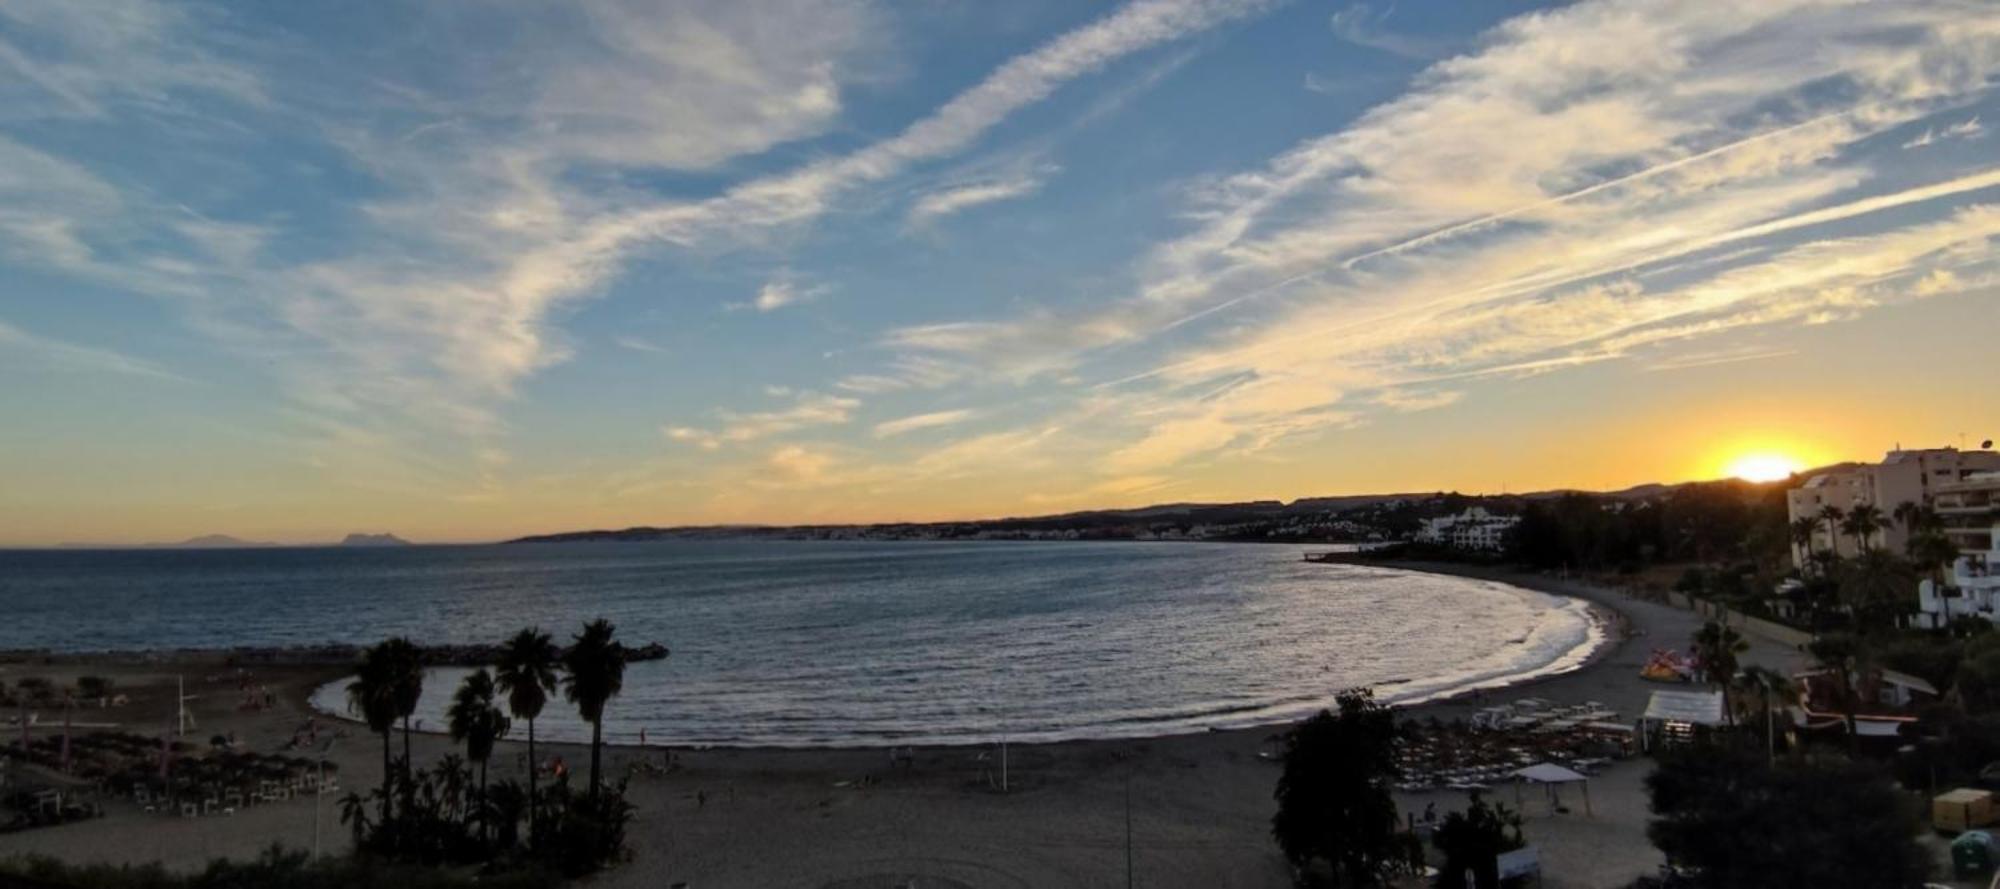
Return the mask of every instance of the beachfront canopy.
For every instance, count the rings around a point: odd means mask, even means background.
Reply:
[[[1514,775],[1534,783],[1549,784],[1556,784],[1588,781],[1587,776],[1565,767],[1550,763],[1539,763],[1514,771]]]
[[[1654,691],[1643,718],[1648,721],[1667,722],[1679,722],[1712,727],[1724,725],[1722,692],[1670,691]]]
[[[1579,783],[1583,788],[1583,797],[1586,814],[1591,811],[1587,776],[1564,766],[1543,762],[1516,770],[1512,774],[1521,779],[1521,783],[1533,783],[1547,786],[1551,811],[1560,804],[1556,793],[1557,787],[1564,784]],[[1517,807],[1522,805],[1520,785],[1516,784]]]

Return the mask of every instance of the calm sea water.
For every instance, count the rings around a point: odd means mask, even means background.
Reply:
[[[663,543],[210,551],[0,552],[0,646],[82,650],[368,642],[399,633],[427,642],[495,641],[531,623],[567,637],[588,618],[608,617],[630,645],[658,641],[673,649],[667,661],[633,664],[607,718],[607,738],[635,742],[642,726],[654,743],[808,746],[1145,736],[1274,722],[1323,708],[1341,688],[1367,684],[1394,700],[1413,700],[1577,665],[1599,637],[1582,604],[1495,583],[1376,568],[1303,564],[1301,547],[1275,545],[1078,543],[667,542]],[[462,670],[432,674],[420,717],[434,727]],[[538,724],[538,737],[577,739],[588,732],[558,700]],[[323,708],[345,710],[337,683],[318,695]]]

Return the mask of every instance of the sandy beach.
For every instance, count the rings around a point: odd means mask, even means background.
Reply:
[[[1257,756],[1281,726],[1136,740],[1010,746],[1003,793],[995,751],[985,748],[919,748],[909,767],[892,766],[885,750],[679,749],[677,772],[633,779],[631,797],[639,811],[631,835],[632,862],[591,881],[604,886],[775,887],[1040,887],[1125,885],[1128,798],[1134,884],[1158,887],[1280,887],[1289,885],[1287,867],[1267,833],[1278,766]],[[80,711],[76,718],[149,734],[169,725],[174,676],[186,677],[199,737],[232,732],[253,750],[276,751],[312,713],[306,702],[311,690],[340,673],[325,667],[259,667],[252,682],[271,689],[277,704],[265,710],[239,710],[238,679],[214,660],[108,658],[0,663],[0,678],[40,675],[66,681],[85,673],[113,677],[135,700],[125,708]],[[310,848],[315,833],[314,801],[309,798],[252,807],[229,817],[167,818],[117,801],[102,820],[0,836],[0,854],[40,852],[75,861],[161,861],[184,868],[217,856],[247,856],[274,842]],[[1630,720],[1657,686],[1637,674],[1654,647],[1683,648],[1701,620],[1691,613],[1584,583],[1455,565],[1395,566],[1466,574],[1587,600],[1600,607],[1615,631],[1591,661],[1574,671],[1483,694],[1405,708],[1410,717],[1460,718],[1487,704],[1530,694],[1562,703],[1601,700]],[[1531,798],[1525,808],[1527,838],[1542,849],[1549,888],[1615,886],[1656,868],[1660,858],[1645,838],[1644,758],[1614,764],[1590,785],[1594,814],[1556,814]],[[365,788],[379,781],[380,749],[377,738],[351,725],[331,754],[346,788]],[[1745,662],[1790,669],[1802,662],[1800,653],[1755,637]],[[323,848],[342,851],[348,842],[329,796],[317,822]],[[1463,794],[1407,794],[1399,802],[1405,812],[1463,807]],[[507,741],[494,761],[494,778],[522,775],[525,744]],[[614,776],[637,758],[661,759],[661,751],[616,748],[606,755]],[[452,749],[446,738],[421,734],[414,747],[420,763]],[[579,764],[588,758],[582,747],[545,745]]]

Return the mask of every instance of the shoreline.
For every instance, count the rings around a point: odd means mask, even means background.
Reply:
[[[635,859],[591,881],[595,886],[824,887],[1116,885],[1124,879],[1124,838],[1131,835],[1140,882],[1148,886],[1271,889],[1291,885],[1289,867],[1270,840],[1275,743],[1290,723],[1142,738],[1010,744],[1004,753],[989,746],[916,746],[907,759],[891,759],[881,746],[807,749],[607,747],[605,773],[626,780],[637,814],[629,829]],[[331,720],[306,707],[311,691],[343,674],[336,666],[257,668],[248,681],[277,699],[271,707],[243,708],[238,674],[230,668],[128,660],[125,665],[83,661],[28,671],[59,679],[85,673],[112,676],[133,701],[124,708],[79,710],[80,719],[121,721],[127,730],[156,734],[172,725],[176,672],[185,676],[196,721],[189,742],[227,734],[254,752],[285,752],[303,723],[315,718],[342,788],[366,794],[381,781],[382,739],[355,725]],[[48,854],[77,863],[161,863],[172,870],[195,870],[214,857],[251,858],[274,842],[310,849],[318,812],[320,838],[337,854],[351,843],[329,797],[256,805],[231,817],[165,818],[121,799],[107,800],[104,819],[7,835],[8,851]],[[1650,638],[1680,648],[1700,622],[1698,615],[1581,582],[1453,564],[1440,571],[1593,602],[1611,622],[1602,643],[1574,670],[1396,709],[1401,720],[1458,719],[1508,698],[1531,695],[1567,704],[1599,700],[1625,718],[1636,717],[1657,685],[1639,678]],[[1528,828],[1553,876],[1552,889],[1621,885],[1658,867],[1659,855],[1645,838],[1644,764],[1618,764],[1594,780],[1595,817],[1580,818],[1529,807]],[[519,726],[490,761],[494,780],[525,780],[529,760]],[[1397,794],[1404,813],[1463,806],[1463,793]],[[442,735],[417,733],[411,738],[416,763],[464,752]],[[588,760],[588,744],[537,742],[537,758],[560,756],[576,769]],[[1743,661],[1782,668],[1790,653],[1756,640]],[[15,664],[0,664],[0,676],[25,675]],[[1413,563],[1386,567],[1423,571],[1435,566]]]
[[[293,646],[243,646],[210,649],[186,648],[117,652],[0,651],[0,669],[17,664],[52,668],[60,672],[82,674],[104,665],[123,669],[171,670],[177,667],[215,671],[274,671],[281,675],[275,693],[301,712],[329,720],[351,731],[364,723],[351,714],[315,705],[319,690],[348,676],[353,654],[360,646],[324,643]],[[1623,647],[1630,637],[1630,619],[1612,603],[1626,598],[1614,589],[1509,570],[1456,563],[1418,561],[1391,563],[1355,561],[1339,563],[1503,583],[1524,590],[1583,603],[1592,625],[1584,644],[1591,647],[1576,663],[1555,670],[1544,665],[1519,675],[1471,681],[1459,687],[1419,696],[1412,701],[1388,703],[1403,718],[1422,718],[1437,710],[1448,712],[1489,696],[1508,694],[1592,671]],[[1192,738],[1270,733],[1288,728],[1304,717],[1295,717],[1160,733],[1011,741],[998,738],[955,741],[895,741],[819,744],[680,743],[605,741],[604,748],[618,751],[735,752],[810,755],[818,753],[884,753],[895,748],[960,752],[1004,744],[1018,749],[1163,742]],[[543,739],[537,747],[588,749],[584,741]],[[433,728],[415,728],[411,735],[442,739],[448,734]],[[480,666],[447,657],[430,664],[434,667]],[[1562,652],[1551,664],[1574,656],[1577,649]],[[500,742],[503,747],[523,742],[512,735]],[[440,651],[477,648],[481,646],[441,646]],[[1384,685],[1372,686],[1382,697]]]

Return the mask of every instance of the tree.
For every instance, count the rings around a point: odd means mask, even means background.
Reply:
[[[1707,621],[1694,635],[1693,644],[1704,678],[1723,692],[1725,711],[1729,713],[1729,694],[1738,669],[1739,655],[1749,650],[1749,643],[1733,628],[1715,621]]]
[[[384,643],[363,650],[356,677],[346,688],[350,709],[359,713],[371,730],[381,736],[383,744],[383,773],[381,793],[381,822],[386,825],[391,819],[391,787],[395,771],[392,762],[391,739],[399,711],[395,691],[395,652]]]
[[[485,843],[490,837],[489,825],[485,817],[488,763],[496,742],[509,730],[509,721],[496,704],[496,690],[492,675],[483,668],[467,676],[455,694],[447,715],[451,738],[466,744],[467,759],[478,764],[479,772],[478,792],[473,809],[480,814],[481,841]]]
[[[1884,516],[1879,508],[1869,503],[1859,503],[1850,508],[1841,523],[1841,529],[1854,538],[1860,551],[1866,553],[1872,549],[1872,538],[1877,532],[1891,527],[1890,521]]]
[[[2000,710],[2000,645],[1969,645],[1965,657],[1957,667],[1953,690],[1961,706],[1971,713],[1984,713]]]
[[[1738,697],[1739,707],[1746,696],[1754,698],[1764,717],[1766,732],[1767,759],[1775,760],[1775,713],[1797,696],[1796,684],[1783,672],[1757,665],[1743,668],[1737,685],[1742,692]]]
[[[1813,562],[1813,542],[1820,524],[1817,519],[1807,516],[1789,522],[1789,537],[1798,554],[1798,562],[1802,570]]]
[[[1907,535],[1913,536],[1924,531],[1942,529],[1942,519],[1932,507],[1910,501],[1903,501],[1893,509],[1892,516],[1903,528]]]
[[[507,695],[509,710],[515,718],[524,719],[528,727],[529,784],[527,796],[529,811],[529,837],[538,836],[539,806],[537,787],[539,766],[535,744],[535,722],[557,684],[556,666],[561,656],[550,636],[536,628],[523,628],[503,645],[496,666],[497,688]]]
[[[410,781],[411,755],[411,719],[421,699],[425,672],[420,649],[407,637],[392,637],[377,646],[385,663],[388,679],[388,692],[393,702],[396,714],[402,721],[403,749],[403,778],[406,806],[412,785]]]
[[[1449,813],[1433,834],[1433,843],[1445,858],[1436,886],[1440,889],[1497,889],[1500,885],[1497,864],[1498,855],[1524,847],[1518,814],[1501,805],[1488,806],[1475,790],[1466,811]],[[1473,876],[1470,884],[1465,880],[1468,873]]]
[[[1827,504],[1822,506],[1817,515],[1818,520],[1827,528],[1829,545],[1827,551],[1832,561],[1838,561],[1838,539],[1847,512],[1839,507],[1831,504]]]
[[[1889,551],[1868,549],[1842,564],[1838,577],[1842,599],[1854,621],[1855,631],[1863,633],[1873,633],[1894,628],[1899,615],[1909,610],[1913,603],[1916,578],[1909,565]]]
[[[1945,585],[1944,571],[1955,562],[1959,555],[1957,546],[1941,530],[1925,529],[1918,531],[1906,541],[1905,550],[1912,567],[1920,573],[1929,575],[1941,596]]]
[[[1829,677],[1837,703],[1844,718],[1851,747],[1858,749],[1858,732],[1855,715],[1857,706],[1853,678],[1863,665],[1863,648],[1857,639],[1850,634],[1821,635],[1808,643],[1807,652]]]
[[[354,845],[357,849],[361,848],[371,828],[366,809],[366,800],[354,791],[350,791],[338,800],[340,822],[351,826]],[[387,795],[385,792],[385,813]]]
[[[586,625],[562,659],[567,675],[562,679],[565,699],[578,707],[579,715],[592,726],[590,769],[590,794],[594,802],[600,790],[601,775],[602,721],[605,704],[620,693],[627,660],[623,647],[613,639],[615,628],[609,621],[598,619]]]
[[[1693,746],[1663,753],[1657,770],[1646,779],[1655,817],[1647,834],[1671,862],[1692,869],[1689,886],[1708,889],[1917,889],[1929,870],[1930,854],[1914,840],[1920,827],[1905,795],[1879,769],[1840,758],[1782,760],[1770,766],[1745,749]]]
[[[1337,696],[1338,714],[1322,711],[1288,733],[1283,769],[1275,794],[1279,809],[1272,819],[1273,837],[1296,870],[1302,874],[1316,861],[1325,861],[1339,880],[1350,886],[1376,886],[1387,866],[1398,859],[1398,819],[1390,784],[1402,773],[1395,756],[1397,731],[1392,711],[1375,702],[1371,689],[1349,689]]]

